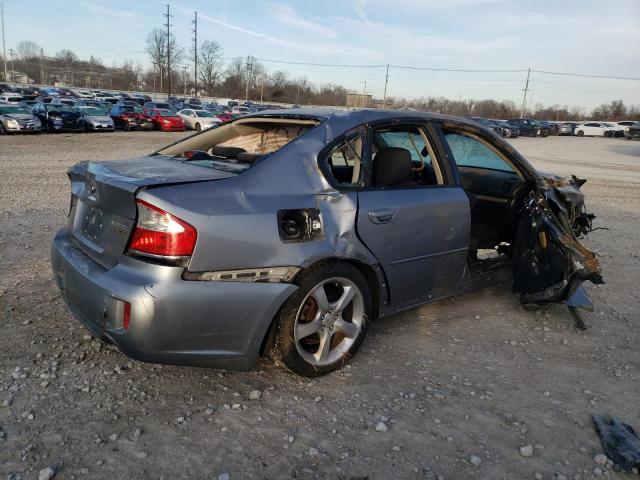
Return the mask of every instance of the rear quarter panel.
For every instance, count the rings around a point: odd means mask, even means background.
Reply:
[[[276,266],[307,266],[327,257],[340,257],[357,259],[371,265],[377,263],[375,258],[356,236],[357,196],[356,192],[340,193],[333,189],[323,177],[317,165],[317,154],[325,145],[325,131],[322,125],[307,134],[292,142],[241,175],[221,181],[206,182],[149,189],[139,194],[140,198],[150,202],[176,215],[194,226],[198,232],[198,240],[188,268],[192,271],[207,271]],[[324,239],[297,243],[283,243],[279,236],[277,214],[280,209],[317,208],[321,212],[324,229]]]

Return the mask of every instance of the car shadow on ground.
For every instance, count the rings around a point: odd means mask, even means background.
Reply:
[[[608,146],[608,150],[613,153],[619,154],[636,157],[640,158],[640,141],[635,142],[631,140],[625,144],[619,145],[621,144]]]

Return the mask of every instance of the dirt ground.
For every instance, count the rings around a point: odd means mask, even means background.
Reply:
[[[59,478],[185,478],[480,479],[575,479],[632,477],[593,461],[601,449],[589,415],[608,412],[640,429],[640,143],[616,139],[578,138],[517,139],[512,142],[540,170],[585,176],[588,207],[597,214],[596,226],[609,228],[593,232],[585,243],[600,254],[606,285],[587,287],[594,300],[595,313],[584,315],[591,327],[586,333],[576,331],[565,307],[533,312],[523,310],[506,283],[396,315],[372,324],[361,352],[340,372],[314,380],[302,379],[264,360],[250,373],[152,365],[136,362],[94,340],[66,308],[53,281],[49,263],[49,249],[54,232],[64,224],[70,198],[66,169],[79,160],[125,158],[147,153],[184,135],[154,132],[65,135],[0,137],[0,475],[13,479],[36,479],[43,468],[51,467]],[[532,446],[532,456],[522,456],[520,446]],[[263,392],[258,400],[249,400],[251,390]]]

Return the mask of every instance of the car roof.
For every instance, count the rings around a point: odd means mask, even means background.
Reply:
[[[249,114],[241,118],[246,119],[264,117],[297,118],[311,118],[324,121],[329,125],[335,126],[336,130],[347,130],[366,123],[397,119],[423,121],[433,120],[438,121],[448,121],[466,125],[477,128],[479,123],[467,118],[424,111],[392,109],[367,109],[345,110],[332,108],[314,107],[305,107],[293,109],[278,109],[266,110]]]

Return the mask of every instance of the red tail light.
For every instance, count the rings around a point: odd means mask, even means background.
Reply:
[[[197,238],[197,232],[194,227],[175,216],[142,200],[137,199],[138,219],[136,226],[129,244],[129,250],[138,253],[144,253],[154,255],[171,257],[192,255]]]

